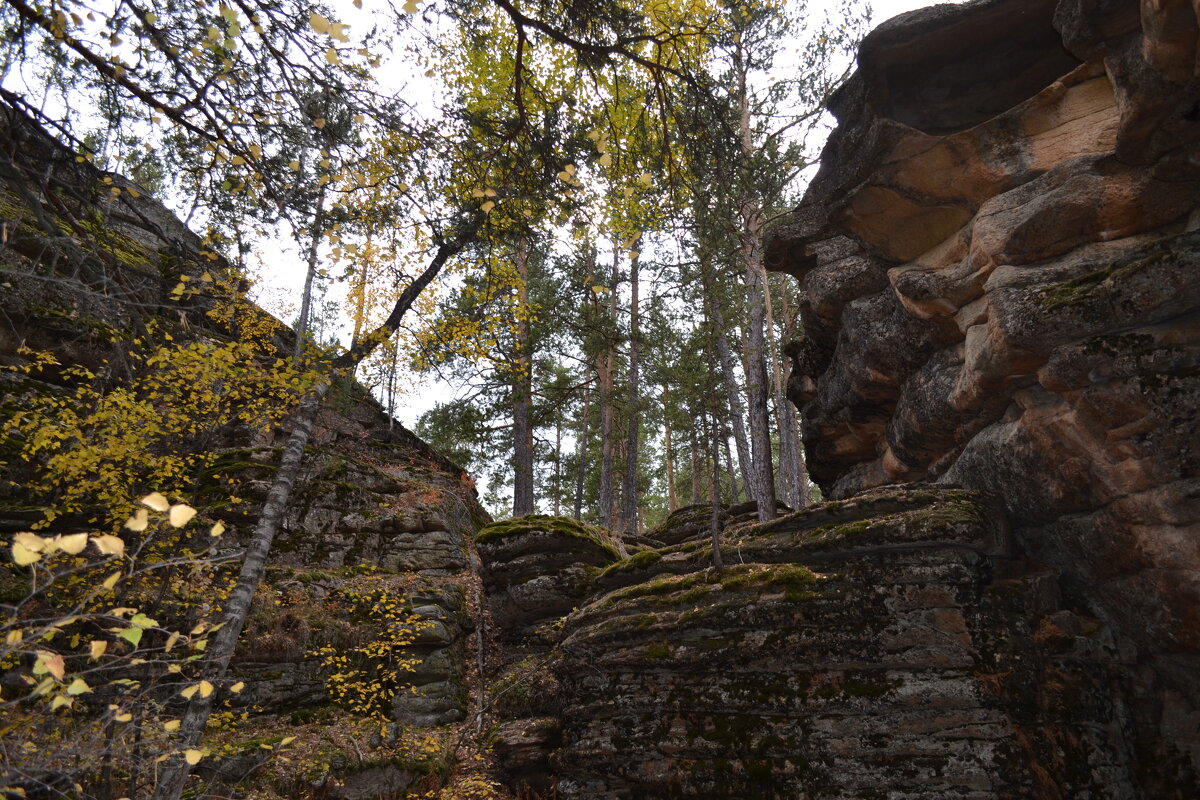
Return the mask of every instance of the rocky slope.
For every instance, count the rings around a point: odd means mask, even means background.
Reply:
[[[839,123],[823,154],[820,171],[796,213],[767,236],[768,263],[802,281],[806,338],[791,347],[796,367],[789,394],[802,409],[810,472],[831,497],[847,497],[876,486],[918,480],[994,490],[1007,507],[1020,551],[1061,571],[1066,592],[1112,626],[1117,641],[1146,797],[1194,792],[1200,761],[1200,452],[1200,99],[1200,56],[1195,5],[1177,0],[1140,4],[1127,0],[978,0],[912,12],[881,25],[862,45],[858,71],[831,103]]]

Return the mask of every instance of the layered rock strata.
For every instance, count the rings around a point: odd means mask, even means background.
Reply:
[[[921,479],[995,490],[1007,506],[1021,551],[1063,572],[1065,589],[1113,626],[1131,690],[1139,756],[1151,796],[1197,786],[1200,745],[1200,331],[1200,57],[1195,4],[1027,0],[981,0],[909,13],[879,26],[861,46],[858,72],[831,102],[839,123],[822,156],[821,168],[798,210],[766,240],[769,265],[800,280],[806,339],[793,344],[790,396],[802,410],[809,469],[829,496],[843,498],[872,487]]]
[[[1124,710],[1106,667],[1112,643],[1102,622],[1062,607],[1054,572],[1011,554],[1008,528],[988,498],[965,491],[912,488],[883,491],[798,512],[768,525],[732,526],[723,535],[726,570],[712,571],[711,541],[702,534],[672,546],[637,553],[596,573],[594,594],[562,622],[558,646],[523,667],[535,701],[504,707],[496,746],[516,782],[555,788],[559,798],[698,797],[779,798],[909,797],[913,798],[1130,797],[1132,790]],[[520,684],[517,669],[499,688]]]

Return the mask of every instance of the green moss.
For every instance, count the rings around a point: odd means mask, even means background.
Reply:
[[[623,560],[610,565],[601,571],[600,577],[644,569],[661,560],[663,552],[653,549],[647,549]]]
[[[568,537],[587,541],[600,547],[615,558],[620,558],[617,548],[609,541],[601,529],[569,518],[535,514],[513,519],[495,522],[482,528],[476,535],[476,543],[494,542],[510,536],[537,531],[549,532]]]
[[[743,564],[729,567],[721,571],[699,571],[683,575],[662,575],[648,581],[611,592],[599,601],[593,608],[602,609],[623,601],[647,601],[660,605],[690,605],[719,591],[767,593],[780,590],[788,600],[799,601],[812,597],[809,587],[819,579],[812,571],[803,566],[789,564],[777,565]]]
[[[671,649],[668,644],[661,642],[656,642],[649,645],[644,649],[643,654],[646,658],[660,660],[671,658]]]
[[[1093,297],[1103,284],[1113,285],[1123,282],[1157,265],[1169,262],[1178,256],[1180,251],[1200,246],[1200,234],[1190,233],[1160,239],[1149,250],[1119,259],[1108,266],[1039,290],[1038,303],[1047,310],[1055,310],[1082,303]]]

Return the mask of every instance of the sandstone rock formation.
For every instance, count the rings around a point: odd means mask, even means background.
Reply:
[[[1177,0],[1137,3],[1127,0],[980,0],[911,12],[879,26],[861,46],[858,71],[831,103],[839,123],[822,156],[821,169],[795,214],[767,236],[769,265],[802,281],[806,338],[790,348],[796,367],[789,389],[804,418],[810,472],[831,497],[843,497],[893,482],[930,481],[994,490],[1008,507],[1020,551],[1062,572],[1066,594],[1113,627],[1137,734],[1134,739],[1144,796],[1192,796],[1200,774],[1200,334],[1200,59],[1195,5]]]

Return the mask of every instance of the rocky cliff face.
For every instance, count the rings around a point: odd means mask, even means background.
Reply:
[[[473,534],[488,519],[463,471],[391,419],[362,387],[344,380],[332,390],[310,443],[306,468],[298,483],[231,669],[247,684],[205,739],[201,777],[224,783],[252,782],[257,796],[361,798],[396,795],[448,769],[469,704],[468,669],[475,662],[467,643],[479,617],[479,584],[471,567]],[[182,300],[171,295],[182,275],[199,284],[203,273],[230,274],[227,265],[165,208],[118,175],[103,173],[57,144],[18,106],[0,102],[0,301],[0,365],[20,365],[32,350],[50,352],[62,366],[84,366],[120,385],[147,368],[129,355],[138,339],[180,343],[226,340],[235,334],[204,295]],[[279,458],[281,431],[225,424],[204,440],[183,443],[214,455],[188,499],[204,513],[219,516],[230,528],[222,540],[235,560],[237,542],[251,529]],[[400,654],[385,647],[389,674],[368,675],[371,681],[394,679],[403,690],[389,694],[378,718],[366,719],[331,689],[330,673],[372,667],[363,646],[400,626],[412,640]],[[6,435],[0,446],[0,532],[26,531],[42,510],[31,506],[16,442]],[[56,369],[29,376],[0,369],[0,404],[7,417],[37,397],[63,392],[73,380]],[[253,306],[244,307],[254,329],[286,354],[288,329]],[[296,736],[283,760],[272,756],[271,745],[285,736]],[[338,669],[322,662],[325,653],[348,658]],[[10,564],[0,566],[0,585],[9,589]],[[58,521],[65,531],[85,521],[69,518]]]
[[[994,490],[1006,506],[1020,551],[1062,572],[1066,594],[1112,626],[1136,732],[1134,742],[1148,797],[1194,792],[1200,755],[1200,386],[1200,57],[1195,5],[1175,0],[1137,4],[1128,0],[978,0],[905,14],[880,26],[862,45],[857,73],[832,101],[838,125],[823,154],[820,171],[796,213],[767,236],[768,263],[802,281],[806,337],[790,349],[797,366],[788,391],[805,418],[804,436],[812,476],[835,498],[894,483],[924,481]]]

